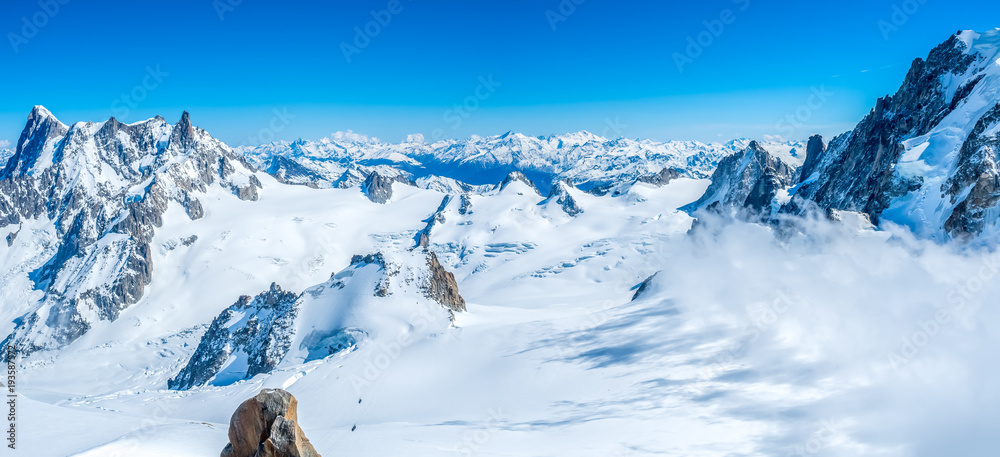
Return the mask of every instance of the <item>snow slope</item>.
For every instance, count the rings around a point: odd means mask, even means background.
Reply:
[[[513,134],[440,143],[387,145],[355,135],[246,150],[254,163],[279,167],[268,175],[192,124],[186,114],[172,127],[160,118],[125,126],[114,121],[65,125],[38,106],[31,115],[16,157],[0,177],[0,275],[0,321],[15,344],[46,343],[17,358],[18,451],[33,456],[216,456],[226,444],[228,422],[237,405],[266,387],[282,387],[297,396],[300,425],[322,455],[497,456],[775,456],[994,456],[1000,405],[1000,315],[998,311],[1000,255],[990,244],[937,243],[911,224],[868,224],[869,186],[890,183],[859,178],[833,166],[844,156],[865,167],[865,153],[884,151],[883,136],[848,148],[856,133],[840,136],[815,163],[816,173],[793,172],[802,160],[795,147],[736,141],[709,147],[598,138],[587,133],[536,139]],[[985,113],[996,70],[974,61],[974,86],[945,66],[913,75],[954,78],[954,95],[918,91],[939,106],[958,100],[937,130],[933,113],[916,116],[931,133],[904,138],[899,162],[878,163],[878,172],[932,184],[893,196],[917,209],[943,181],[986,168],[995,130]],[[678,209],[716,193],[704,175],[724,156],[730,180],[715,178],[733,204],[765,204],[797,192],[850,204],[823,216],[780,214],[783,224],[756,224],[705,211],[693,216]],[[941,49],[940,63],[972,61],[958,49],[994,50],[995,34],[959,34]],[[146,281],[121,301],[107,301],[137,266],[112,255],[123,242],[138,246]],[[889,130],[886,100],[855,132]],[[962,133],[984,140],[968,154],[954,150]],[[614,184],[614,192],[588,193],[588,185]],[[47,335],[70,328],[74,337],[55,341]],[[971,129],[959,114],[983,115]],[[85,321],[48,317],[78,311]],[[659,179],[638,179],[676,165]],[[900,205],[883,212],[889,223]]]

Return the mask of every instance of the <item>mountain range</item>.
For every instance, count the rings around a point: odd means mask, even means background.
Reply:
[[[720,215],[758,230],[808,232],[810,217],[831,221],[860,239],[881,242],[900,227],[931,243],[989,243],[997,233],[1000,205],[1000,35],[1000,29],[984,32],[960,31],[913,63],[897,93],[881,98],[853,130],[828,140],[817,136],[801,141],[739,139],[724,143],[608,139],[585,132],[545,137],[511,134],[427,143],[415,138],[395,145],[353,135],[232,148],[194,125],[187,111],[173,125],[160,117],[128,125],[115,120],[66,124],[36,105],[0,173],[0,320],[6,345],[17,348],[30,455],[206,454],[222,449],[229,413],[260,387],[279,387],[296,393],[304,427],[320,453],[440,455],[441,448],[461,453],[465,435],[484,429],[498,453],[559,454],[550,432],[579,438],[581,448],[618,453],[627,441],[632,452],[655,454],[677,448],[660,435],[681,426],[702,431],[679,439],[688,449],[749,454],[806,433],[776,417],[717,416],[708,407],[724,395],[746,408],[762,407],[743,379],[785,366],[778,364],[751,369],[708,363],[719,349],[710,342],[726,324],[694,329],[681,311],[685,251],[677,243],[697,237],[697,226]],[[785,391],[790,411],[839,392],[805,383]],[[771,303],[774,290],[747,286],[745,301]],[[734,260],[718,264],[757,277]],[[855,228],[844,223],[851,217],[866,221]],[[842,439],[862,444],[861,434]]]

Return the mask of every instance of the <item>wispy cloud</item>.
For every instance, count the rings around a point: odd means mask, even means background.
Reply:
[[[367,135],[355,133],[351,130],[344,132],[339,131],[330,135],[330,138],[337,141],[346,141],[362,143],[368,143],[372,142],[375,143],[380,142],[378,138],[366,136]]]
[[[0,140],[0,149],[5,149],[9,148],[11,144],[9,140]]]

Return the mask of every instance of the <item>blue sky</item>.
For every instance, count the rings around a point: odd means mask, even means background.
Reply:
[[[1000,26],[1000,5],[993,1],[825,1],[708,0],[704,2],[576,0],[439,1],[431,0],[314,1],[213,0],[157,2],[149,1],[7,0],[0,21],[6,40],[1,50],[0,141],[16,141],[29,109],[36,104],[44,105],[65,122],[118,118],[129,123],[159,114],[174,122],[187,109],[195,123],[233,145],[281,139],[316,138],[347,129],[395,142],[414,132],[429,138],[496,134],[512,130],[536,136],[586,130],[607,136],[714,141],[740,137],[831,135],[850,129],[869,109],[877,97],[896,90],[912,61],[959,29],[987,29]]]

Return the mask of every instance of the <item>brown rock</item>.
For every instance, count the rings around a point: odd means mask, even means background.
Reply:
[[[233,414],[229,429],[229,443],[221,453],[221,457],[320,457],[297,423],[297,400],[287,391],[280,389],[263,389],[258,395],[242,403]]]
[[[428,251],[428,264],[431,274],[428,282],[425,287],[425,293],[427,297],[436,301],[448,309],[455,312],[466,312],[466,302],[459,292],[457,282],[453,274],[444,269],[433,252]]]

